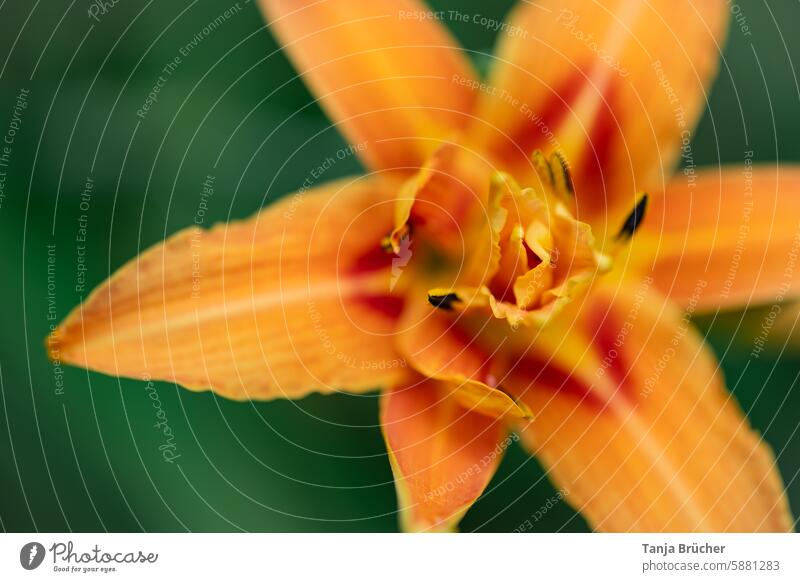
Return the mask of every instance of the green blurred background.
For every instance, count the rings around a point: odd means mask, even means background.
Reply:
[[[173,464],[163,462],[154,409],[143,382],[115,379],[77,369],[53,370],[42,347],[54,314],[60,321],[82,298],[77,289],[79,207],[88,177],[94,185],[88,212],[85,272],[87,290],[143,249],[193,221],[206,175],[216,175],[215,194],[209,203],[206,224],[246,216],[300,185],[311,169],[344,145],[279,50],[252,2],[181,2],[120,0],[96,21],[88,16],[90,1],[0,1],[0,127],[5,128],[21,89],[30,90],[13,148],[0,213],[0,395],[0,527],[5,530],[148,531],[395,531],[396,505],[390,469],[377,423],[376,397],[312,396],[298,402],[235,403],[161,383],[155,385],[180,458]],[[710,109],[695,136],[694,152],[697,163],[740,162],[745,148],[755,150],[755,160],[800,161],[800,91],[793,64],[800,56],[800,3],[794,0],[771,2],[748,0],[737,4],[752,33],[747,37],[734,23],[721,75],[710,98]],[[730,338],[730,317],[698,321],[720,357],[735,395],[776,452],[795,515],[800,514],[800,391],[797,387],[799,356],[773,353],[747,364],[747,337]],[[463,530],[510,531],[529,518],[556,494],[538,464],[514,445],[488,491],[462,522]],[[232,6],[233,14],[193,49],[170,76],[144,120],[136,115],[165,66],[209,23]],[[534,524],[534,531],[587,531],[585,521],[559,502]],[[432,6],[501,19],[513,2],[433,1]],[[453,31],[469,50],[490,51],[495,34],[469,22],[454,24]],[[326,179],[360,171],[353,157],[334,165]],[[53,245],[54,267],[48,282],[48,245]]]

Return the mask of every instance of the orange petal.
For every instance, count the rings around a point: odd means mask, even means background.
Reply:
[[[772,453],[749,424],[736,402],[727,392],[713,356],[674,305],[662,298],[648,282],[625,281],[596,288],[584,306],[563,321],[560,331],[555,322],[545,330],[553,342],[559,337],[583,338],[585,349],[551,354],[538,349],[538,338],[530,353],[519,359],[507,382],[509,389],[528,402],[535,416],[521,434],[522,440],[544,463],[552,480],[595,529],[606,531],[692,532],[697,531],[789,531],[793,523]],[[570,356],[575,364],[564,366]]]
[[[634,203],[637,191],[660,188],[665,175],[670,174],[704,107],[708,86],[715,73],[729,12],[724,0],[652,0],[613,0],[606,2],[578,0],[544,0],[540,2],[520,2],[509,19],[509,33],[501,36],[497,58],[476,110],[475,142],[484,144],[520,175],[533,175],[533,163],[528,157],[535,148],[560,151],[571,164],[580,220],[590,221],[600,236],[607,229],[615,232]]]
[[[392,336],[401,301],[389,294],[390,257],[379,248],[380,237],[391,229],[395,181],[377,178],[345,180],[289,197],[245,221],[217,226],[208,231],[190,227],[131,261],[92,293],[83,305],[74,310],[48,340],[51,356],[64,362],[115,375],[173,381],[195,390],[211,389],[233,399],[268,399],[276,397],[299,397],[311,391],[364,390],[391,383],[403,365],[394,351]]]
[[[381,421],[396,484],[401,515],[401,525],[405,531],[452,531],[469,508],[479,497],[490,481],[512,437],[504,439],[505,427],[500,421],[465,409],[453,398],[448,396],[446,384],[413,376],[407,382],[383,395],[381,403]]]
[[[474,317],[468,314],[450,314],[436,309],[424,301],[424,296],[414,296],[409,298],[398,328],[397,341],[398,349],[410,366],[426,376],[449,382],[455,398],[465,407],[490,416],[510,415],[522,418],[530,417],[530,411],[523,402],[517,402],[498,384],[495,374],[499,363],[497,359],[502,347],[487,348],[481,336],[482,317]]]
[[[631,251],[633,260],[652,275],[659,288],[685,307],[700,310],[736,308],[759,303],[779,302],[800,295],[800,166],[749,167],[708,169],[689,177],[681,176],[671,182],[664,195],[655,198],[641,228],[632,242]]]
[[[391,235],[391,243],[395,252],[399,252],[403,236],[410,235],[411,240],[434,245],[437,252],[455,256],[472,255],[483,249],[472,241],[473,231],[482,231],[489,220],[486,210],[491,172],[495,169],[491,161],[478,152],[466,149],[454,143],[446,143],[437,149],[425,162],[422,168],[403,185],[395,209],[395,227]]]
[[[273,31],[284,45],[285,50],[332,120],[337,123],[351,144],[363,146],[362,157],[371,168],[420,167],[431,151],[438,145],[430,140],[447,136],[463,126],[474,102],[474,95],[464,82],[476,78],[467,59],[446,29],[433,19],[424,5],[414,0],[259,0]]]
[[[492,161],[477,151],[447,143],[434,152],[422,169],[406,181],[399,193],[395,211],[395,228],[384,244],[395,252],[397,264],[410,264],[411,270],[401,273],[404,280],[413,281],[415,286],[429,288],[480,285],[496,272],[500,258],[499,237],[507,212],[500,204],[500,198],[490,184],[492,173],[497,171]]]

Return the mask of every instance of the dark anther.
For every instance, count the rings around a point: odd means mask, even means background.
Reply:
[[[428,295],[428,300],[431,305],[437,308],[445,310],[453,310],[453,303],[460,302],[460,298],[454,293],[449,293],[444,295]]]
[[[574,195],[574,185],[569,166],[566,160],[560,152],[554,152],[554,155],[557,159],[561,167],[563,174],[564,180],[564,184],[569,194]]]
[[[617,236],[617,240],[630,239],[641,224],[643,220],[647,206],[648,200],[648,195],[644,194],[640,201],[636,205],[625,221]]]

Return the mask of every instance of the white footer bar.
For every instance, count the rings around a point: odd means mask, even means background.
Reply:
[[[5,534],[0,536],[0,580],[187,580],[294,580],[331,582],[437,580],[577,580],[579,576],[602,580],[795,581],[800,580],[800,538],[795,534],[662,535],[656,534],[471,534],[449,535],[349,534]]]

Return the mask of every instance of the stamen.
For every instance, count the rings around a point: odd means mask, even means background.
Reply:
[[[552,169],[542,151],[537,149],[532,153],[531,158],[535,169],[541,180],[547,185],[551,187],[555,187],[555,177]]]
[[[437,308],[449,311],[453,309],[453,303],[461,302],[461,300],[456,293],[448,293],[443,295],[428,295],[428,300],[431,305]]]
[[[645,193],[625,221],[616,238],[619,240],[628,240],[632,237],[641,224],[644,218],[648,202],[648,195]]]
[[[551,155],[551,166],[555,166],[554,173],[556,176],[557,185],[562,192],[571,195],[569,196],[574,196],[574,184],[569,166],[565,158],[560,152],[556,151]]]
[[[389,233],[386,237],[382,238],[380,244],[382,249],[389,254],[399,254],[402,249],[402,243],[409,240],[412,233],[412,226],[410,222],[407,222]]]

